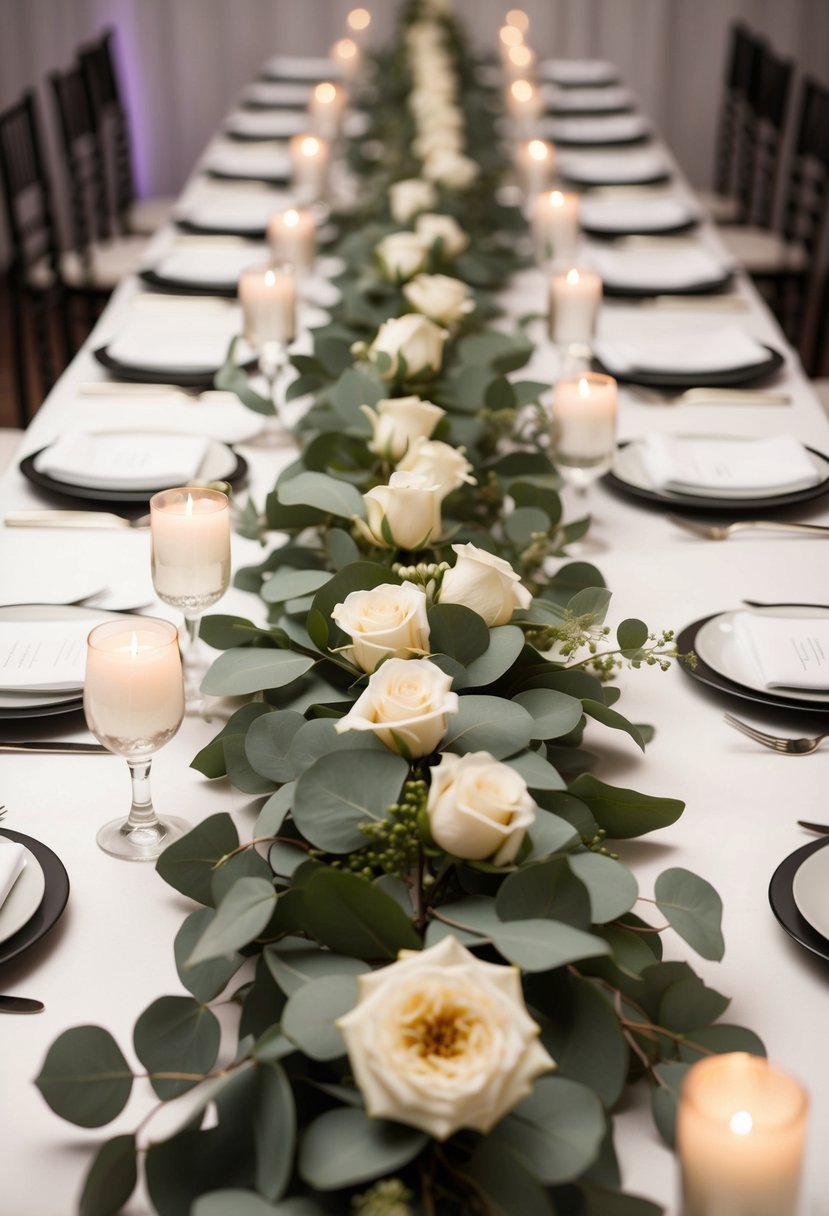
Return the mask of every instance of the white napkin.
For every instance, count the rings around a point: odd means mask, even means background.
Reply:
[[[711,373],[746,367],[764,361],[768,356],[768,351],[756,340],[735,326],[728,326],[723,329],[699,333],[661,336],[643,336],[628,340],[598,339],[593,342],[594,353],[610,372],[624,374],[636,371],[676,373]]]
[[[547,59],[540,64],[539,73],[542,79],[565,85],[581,85],[596,84],[616,80],[617,70],[613,64],[604,60],[574,59]]]
[[[263,76],[291,81],[320,81],[338,79],[341,74],[341,67],[328,57],[305,57],[282,55],[275,55],[268,59],[263,67]]]
[[[209,151],[206,163],[207,168],[231,177],[248,178],[256,180],[289,179],[292,171],[291,157],[287,146],[281,142],[263,142],[254,144],[219,143]]]
[[[0,908],[4,903],[26,865],[26,849],[18,842],[7,841],[0,849]]]
[[[258,235],[263,234],[270,217],[275,211],[293,206],[296,200],[288,191],[256,191],[249,193],[238,190],[229,194],[198,197],[181,205],[176,212],[176,218],[206,229],[231,230]]]
[[[752,492],[781,491],[813,485],[819,480],[819,474],[803,446],[793,436],[785,434],[765,439],[736,440],[732,439],[678,437],[650,432],[645,436],[640,449],[642,463],[654,486],[673,489],[739,491]]]
[[[766,688],[787,688],[829,691],[829,618],[775,617],[742,612],[734,615],[734,629],[739,645],[749,652],[760,679]]]
[[[187,483],[197,477],[208,450],[208,440],[202,436],[158,435],[147,433],[92,434],[70,431],[62,435],[38,456],[35,463],[38,470],[77,486],[121,491],[161,489]]]
[[[60,621],[0,621],[0,687],[5,691],[80,691],[83,687],[85,673],[87,638],[92,628],[100,622],[100,616]]]
[[[185,284],[208,285],[213,284],[224,289],[235,288],[241,271],[250,266],[269,262],[269,251],[264,244],[250,243],[209,245],[207,237],[204,244],[188,244],[171,250],[150,267],[160,277]]]
[[[589,185],[614,184],[634,184],[658,178],[669,172],[669,167],[662,153],[655,149],[636,151],[614,152],[582,152],[562,153],[558,162],[563,175],[571,180]]]
[[[245,99],[264,105],[276,107],[283,106],[290,107],[295,106],[304,109],[307,105],[312,87],[312,83],[267,81],[255,81],[248,85],[243,94]]]
[[[107,346],[107,353],[114,359],[127,366],[161,372],[172,371],[187,373],[215,372],[224,362],[230,342],[240,331],[241,319],[236,309],[216,311],[205,310],[203,314],[184,311],[180,315],[164,310],[151,314],[134,313],[128,316],[125,326]]]
[[[633,97],[628,89],[620,86],[610,86],[595,88],[563,88],[552,85],[542,86],[543,97],[547,108],[556,112],[573,112],[578,111],[598,113],[620,109],[633,105]]]
[[[675,247],[668,250],[636,249],[606,249],[595,246],[591,248],[590,259],[606,285],[622,290],[631,289],[646,291],[679,291],[718,282],[725,276],[729,269],[716,255],[701,246]]]
[[[695,217],[685,200],[669,196],[665,197],[657,196],[652,198],[644,197],[637,198],[587,197],[581,199],[580,208],[581,222],[585,228],[611,232],[659,232],[685,224]]]
[[[640,114],[615,114],[602,117],[591,116],[553,119],[543,123],[543,135],[552,140],[598,144],[619,142],[635,139],[650,133],[651,127],[648,121]]]
[[[225,124],[226,130],[237,134],[260,139],[282,139],[307,131],[309,124],[308,115],[303,111],[256,111],[240,110],[230,115]]]

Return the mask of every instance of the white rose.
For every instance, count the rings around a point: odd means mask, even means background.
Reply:
[[[460,190],[468,189],[475,181],[479,174],[479,168],[475,162],[461,153],[450,150],[434,151],[424,163],[423,170],[426,179],[442,184],[451,189]]]
[[[445,326],[450,327],[456,324],[465,316],[474,311],[475,305],[468,286],[458,279],[444,275],[417,274],[403,289],[403,293],[408,303],[420,313]]]
[[[356,520],[357,525],[371,543],[387,548],[396,547],[408,550],[415,550],[425,547],[428,543],[441,535],[442,527],[440,510],[441,498],[440,487],[422,476],[404,471],[396,471],[391,476],[387,485],[375,487],[363,495],[368,521]]]
[[[422,476],[430,485],[436,485],[439,489],[439,496],[441,501],[450,493],[464,484],[476,484],[476,480],[472,475],[473,467],[465,457],[463,447],[457,448],[443,442],[420,438],[412,443],[403,459],[396,465],[399,470]]]
[[[383,584],[372,589],[352,592],[332,610],[331,616],[340,628],[352,638],[352,645],[341,650],[345,657],[366,672],[373,672],[381,660],[390,656],[404,659],[416,654],[428,653],[429,631],[426,596],[423,590],[405,582],[403,585]]]
[[[399,461],[417,437],[429,437],[445,413],[443,409],[416,396],[380,400],[374,409],[367,405],[361,405],[361,410],[371,423],[373,431],[372,439],[368,445],[370,450],[392,461]]]
[[[387,234],[376,246],[376,253],[381,263],[385,276],[393,282],[406,281],[423,268],[429,248],[428,244],[422,237],[409,232]]]
[[[463,604],[479,614],[489,626],[503,625],[510,620],[515,609],[529,607],[532,600],[531,593],[521,585],[519,577],[507,561],[470,543],[451,546],[457,557],[456,565],[443,576],[440,594],[440,602]]]
[[[337,734],[354,730],[372,732],[392,751],[406,750],[413,757],[428,755],[434,751],[446,733],[448,716],[458,712],[458,695],[451,691],[452,678],[427,659],[392,659],[386,661],[370,676],[368,686],[345,716],[334,723]]]
[[[422,179],[414,178],[399,181],[389,186],[389,203],[392,216],[396,223],[407,224],[419,211],[427,211],[437,203],[437,193],[433,184]]]
[[[370,1117],[389,1119],[419,1128],[441,1141],[463,1127],[486,1133],[531,1091],[536,1077],[555,1068],[555,1063],[538,1041],[539,1028],[525,1009],[519,968],[483,962],[449,936],[435,946],[422,951],[401,951],[397,962],[358,977],[359,997],[357,1005],[336,1023],[345,1040],[351,1067]]]
[[[524,780],[514,769],[496,760],[487,752],[474,752],[461,757],[445,752],[438,766],[432,769],[427,805],[431,835],[438,846],[455,857],[472,860],[490,859],[495,865],[507,865],[516,857],[527,830],[535,820],[537,809]]]
[[[440,126],[416,136],[412,144],[412,151],[418,158],[424,161],[433,155],[447,151],[460,152],[462,143],[458,133]]]
[[[430,248],[440,239],[443,258],[452,259],[465,250],[470,242],[468,236],[452,216],[433,213],[426,213],[418,216],[415,225],[416,233]]]
[[[387,355],[391,364],[380,373],[384,379],[394,379],[400,369],[400,357],[404,360],[406,377],[410,378],[428,370],[436,373],[441,367],[444,345],[449,333],[424,316],[414,313],[387,320],[380,327],[374,340],[368,349],[368,357],[376,363],[378,355]]]

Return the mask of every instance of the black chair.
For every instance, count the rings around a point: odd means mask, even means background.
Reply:
[[[71,356],[72,348],[69,314],[69,294],[60,270],[60,253],[51,188],[44,160],[34,92],[28,91],[20,101],[0,114],[0,166],[4,206],[11,247],[10,279],[13,293],[12,319],[16,385],[21,421],[27,421],[33,413],[28,373],[30,338],[33,345],[34,361],[40,380],[38,402],[48,391]],[[55,358],[51,320],[57,318],[55,339],[59,349]]]
[[[751,172],[749,129],[753,118],[750,100],[764,42],[741,22],[731,25],[731,39],[719,116],[715,149],[714,190],[700,196],[710,215],[717,223],[736,223],[744,220],[745,183]]]
[[[114,31],[108,28],[98,40],[79,48],[78,56],[99,142],[108,189],[110,209],[119,231],[124,234],[151,235],[168,219],[174,200],[157,198],[139,200],[136,195],[129,120],[119,79],[114,49]]]
[[[771,227],[778,186],[782,144],[791,93],[792,65],[790,61],[780,58],[769,47],[761,46],[749,85],[748,101],[750,113],[742,155],[744,163],[741,168],[738,196],[740,204],[741,221],[761,227]]]

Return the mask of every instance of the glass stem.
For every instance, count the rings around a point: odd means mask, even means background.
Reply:
[[[130,830],[155,826],[159,822],[152,802],[150,782],[151,759],[141,761],[127,761],[130,772],[132,791],[132,801],[126,827]]]
[[[188,638],[188,642],[183,659],[186,695],[200,694],[199,681],[201,647],[200,634],[201,614],[192,615],[185,614],[185,624]]]

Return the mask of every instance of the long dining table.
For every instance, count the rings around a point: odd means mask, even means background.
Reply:
[[[678,823],[648,837],[614,846],[636,872],[643,896],[651,895],[655,877],[668,866],[682,866],[708,879],[723,897],[726,952],[721,964],[697,959],[676,939],[665,938],[669,956],[686,957],[710,986],[732,997],[726,1020],[749,1026],[763,1038],[771,1059],[806,1085],[811,1101],[802,1208],[804,1216],[829,1214],[829,1074],[823,1057],[829,996],[827,963],[785,935],[768,906],[769,879],[784,858],[812,838],[796,821],[828,819],[823,796],[829,752],[788,759],[758,746],[722,722],[727,709],[780,734],[814,734],[825,719],[736,701],[695,681],[676,666],[623,672],[618,679],[627,718],[657,727],[644,757],[627,738],[591,724],[589,735],[601,755],[603,778],[655,794],[682,798],[687,808]],[[171,943],[191,905],[146,865],[127,865],[104,854],[94,840],[99,825],[128,808],[129,786],[125,762],[117,756],[9,754],[3,756],[0,800],[8,809],[2,826],[43,841],[62,859],[72,884],[66,911],[48,936],[0,968],[2,992],[39,998],[46,1009],[35,1017],[0,1016],[3,1100],[0,1121],[0,1210],[4,1216],[61,1216],[73,1209],[94,1150],[104,1137],[132,1129],[154,1101],[147,1085],[138,1084],[124,1114],[103,1132],[72,1127],[51,1113],[33,1083],[50,1044],[67,1027],[90,1023],[107,1027],[132,1061],[132,1028],[140,1011],[161,994],[180,992]],[[829,601],[825,540],[760,532],[717,543],[688,534],[671,523],[665,510],[599,483],[592,492],[593,536],[605,547],[594,559],[613,592],[609,623],[640,616],[654,629],[675,628],[752,600],[818,603]],[[772,385],[786,403],[680,402],[620,387],[620,441],[653,433],[761,437],[786,432],[821,452],[829,451],[829,424],[789,344],[749,280],[738,269],[727,292],[674,302],[607,298],[598,327],[602,338],[633,338],[642,333],[707,335],[729,324],[782,352],[785,360]],[[192,301],[153,293],[135,277],[121,283],[86,342],[44,403],[22,440],[21,459],[70,430],[157,429],[199,431],[212,406],[125,393],[93,356],[140,309],[163,309],[171,330]],[[32,598],[60,599],[67,587],[108,588],[106,602],[175,619],[175,613],[157,601],[151,584],[148,529],[76,530],[5,528],[0,531],[1,604]],[[225,709],[217,703],[206,717],[187,716],[176,738],[153,761],[156,808],[197,822],[219,811],[230,812],[243,835],[251,829],[261,801],[233,789],[226,780],[206,781],[189,763],[219,729]],[[626,1096],[616,1119],[618,1152],[626,1188],[678,1211],[678,1164],[654,1130],[645,1086]],[[215,423],[217,436],[231,439],[249,464],[248,490],[259,507],[292,448],[275,446],[238,412]],[[80,712],[68,716],[2,722],[5,739],[92,741]],[[545,306],[545,279],[539,270],[518,273],[500,296],[504,326]],[[57,506],[14,466],[0,479],[0,513]],[[538,346],[524,375],[552,383],[558,363],[542,322],[530,331]],[[232,587],[216,610],[264,620],[265,606],[257,597]],[[829,525],[828,499],[818,497],[774,516]],[[233,570],[263,560],[259,543],[233,537]],[[170,225],[153,238],[148,265],[183,240]],[[665,145],[654,139],[671,163],[673,191],[693,205],[694,196]],[[695,237],[722,255],[716,232],[703,216]],[[137,1216],[151,1206],[140,1190],[125,1210]],[[191,194],[207,188],[198,164],[186,188]]]

